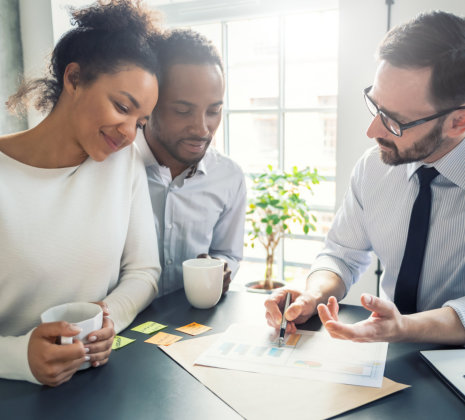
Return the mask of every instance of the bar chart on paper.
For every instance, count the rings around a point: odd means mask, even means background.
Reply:
[[[243,324],[233,324],[215,344],[197,358],[194,364],[236,370],[271,374],[320,380],[363,386],[381,387],[385,365],[388,343],[356,343],[348,341],[333,339],[325,332],[317,332],[298,330],[296,334],[285,337],[285,343],[284,347],[278,347],[274,330],[265,329],[261,326],[255,326]]]

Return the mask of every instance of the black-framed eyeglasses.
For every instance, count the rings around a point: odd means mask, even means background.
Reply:
[[[375,117],[379,114],[382,122],[386,129],[393,134],[398,137],[402,136],[404,130],[420,125],[427,122],[438,118],[459,109],[465,109],[465,106],[460,106],[444,110],[440,112],[433,115],[410,122],[405,124],[398,122],[395,118],[391,116],[387,113],[379,108],[377,104],[368,96],[368,92],[371,90],[372,86],[370,86],[364,89],[364,98],[367,106],[370,113]]]

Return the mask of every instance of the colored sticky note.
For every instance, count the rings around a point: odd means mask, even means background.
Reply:
[[[212,329],[213,328],[194,322],[191,323],[182,327],[176,328],[176,330],[193,336],[200,334]]]
[[[159,332],[150,338],[144,341],[148,343],[167,346],[172,344],[182,339],[182,337],[180,336],[175,335],[162,332]]]
[[[287,346],[296,346],[301,337],[301,334],[291,334],[288,338],[287,342],[286,343]]]
[[[166,328],[167,326],[155,322],[149,321],[132,328],[131,330],[146,334],[151,334],[162,329]]]
[[[112,350],[117,350],[137,340],[134,339],[131,339],[126,337],[120,336],[116,335],[118,336],[115,336],[112,345]]]

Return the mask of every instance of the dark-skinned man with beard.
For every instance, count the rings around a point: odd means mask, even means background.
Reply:
[[[224,261],[223,295],[228,290],[231,280],[237,271],[242,257],[246,196],[246,188],[243,172],[237,164],[210,146],[222,117],[223,98],[225,85],[222,60],[213,44],[199,33],[185,29],[176,29],[168,32],[160,48],[159,58],[161,66],[159,101],[143,131],[138,132],[136,143],[145,163],[157,233],[162,274],[159,281],[159,297],[183,287],[182,262],[192,258],[217,258]]]

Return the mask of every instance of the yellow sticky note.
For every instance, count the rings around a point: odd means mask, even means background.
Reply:
[[[112,350],[117,350],[137,340],[134,339],[131,339],[126,337],[120,336],[116,335],[118,336],[115,336],[112,345]]]
[[[180,336],[175,335],[162,332],[159,332],[144,342],[158,345],[163,345],[167,346],[172,344],[182,339],[182,337]]]
[[[286,343],[287,346],[296,346],[301,337],[301,334],[291,334],[288,338],[287,342]]]
[[[168,327],[165,325],[163,325],[155,322],[149,321],[132,328],[131,330],[146,334],[151,334],[162,329]]]
[[[203,325],[194,322],[191,323],[182,327],[176,328],[176,330],[193,336],[200,334],[212,329],[213,328]]]

